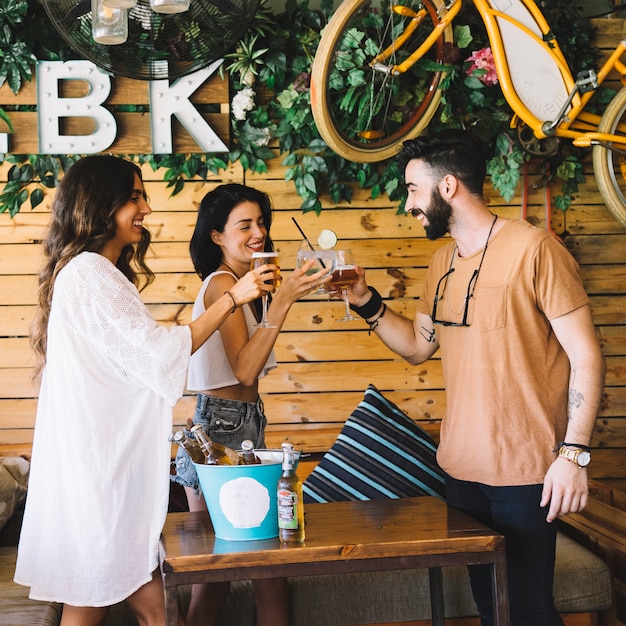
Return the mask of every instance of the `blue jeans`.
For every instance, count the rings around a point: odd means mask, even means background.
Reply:
[[[543,485],[495,487],[482,484],[457,480],[447,475],[446,480],[447,501],[449,505],[462,511],[505,536],[508,586],[511,626],[564,626],[562,621],[554,606],[553,586],[557,524],[546,522],[547,509],[539,506]],[[468,566],[473,593],[481,618],[481,626],[493,626],[493,618],[490,567],[485,565]]]
[[[205,432],[212,441],[234,449],[240,448],[243,440],[248,439],[252,440],[255,448],[260,449],[265,448],[264,431],[267,420],[264,414],[263,404],[260,398],[255,402],[247,402],[217,398],[203,394],[198,394],[196,408],[193,418],[193,424],[202,424]],[[199,479],[189,456],[183,449],[179,447],[175,461],[176,474],[171,476],[171,480],[187,487],[193,488],[196,494],[200,493]],[[194,436],[186,430],[188,435]]]

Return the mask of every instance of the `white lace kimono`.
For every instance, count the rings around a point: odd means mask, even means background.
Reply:
[[[151,317],[134,286],[102,255],[83,252],[63,269],[56,280],[48,331],[47,361],[40,392],[25,516],[19,546],[15,581],[31,587],[30,597],[82,606],[105,606],[121,601],[151,579],[151,572],[157,567],[158,539],[167,513],[172,408],[183,393],[191,347],[191,334],[188,327],[164,327]]]

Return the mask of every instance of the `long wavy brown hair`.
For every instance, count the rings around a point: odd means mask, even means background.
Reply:
[[[38,305],[35,317],[31,326],[30,341],[35,357],[34,381],[39,382],[46,360],[48,324],[55,281],[58,274],[72,258],[85,251],[99,253],[116,234],[115,212],[130,200],[135,186],[135,174],[141,178],[141,169],[133,163],[113,156],[96,155],[85,157],[74,164],[63,177],[56,191],[51,207],[51,219],[48,231],[43,243],[45,263],[39,275]],[[151,239],[149,231],[143,228],[142,241],[138,244],[125,246],[115,266],[138,288],[143,288],[154,280],[154,274],[145,263],[145,258]]]

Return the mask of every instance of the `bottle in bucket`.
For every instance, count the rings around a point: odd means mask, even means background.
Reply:
[[[295,453],[293,445],[288,443],[282,443],[283,452],[282,475],[277,484],[277,500],[278,516],[279,538],[284,543],[301,543],[305,540],[303,495],[302,488],[302,483],[296,473]]]
[[[248,465],[261,464],[261,461],[255,452],[253,442],[247,439],[241,442],[241,451],[239,454],[239,458],[238,465]]]
[[[196,441],[187,437],[184,431],[180,430],[170,435],[169,440],[184,449],[190,457],[194,463],[199,463],[201,464],[205,462],[205,457],[204,453]]]
[[[191,432],[199,443],[201,449],[204,454],[204,464],[211,465],[232,465],[238,463],[238,454],[233,450],[215,443],[208,437],[204,431],[202,424],[196,424],[191,428]]]

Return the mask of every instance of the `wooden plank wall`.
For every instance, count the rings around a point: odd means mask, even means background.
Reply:
[[[441,242],[429,242],[417,222],[397,213],[397,207],[384,198],[372,200],[367,191],[356,190],[352,204],[333,206],[327,203],[321,215],[300,213],[300,200],[291,183],[284,182],[284,168],[276,158],[265,176],[252,175],[235,166],[204,184],[201,180],[186,183],[183,192],[171,199],[162,178],[163,172],[144,167],[146,186],[154,212],[147,221],[154,240],[149,261],[158,278],[142,295],[156,318],[167,324],[183,324],[190,320],[192,304],[200,284],[188,258],[188,243],[194,227],[197,204],[204,194],[220,182],[233,181],[254,185],[270,194],[276,211],[272,231],[285,273],[293,269],[300,237],[291,219],[295,217],[311,239],[324,228],[335,230],[342,246],[352,248],[360,265],[367,268],[370,282],[378,288],[392,309],[412,316],[429,259]],[[276,345],[279,368],[262,381],[262,391],[269,420],[267,438],[269,446],[277,446],[286,436],[306,452],[322,452],[332,444],[351,410],[356,406],[369,382],[373,384],[411,416],[435,433],[446,406],[439,358],[413,368],[387,350],[375,337],[368,336],[364,322],[339,323],[343,310],[341,301],[312,296],[294,304]],[[528,179],[511,202],[506,204],[488,185],[487,192],[494,212],[509,218],[523,214],[523,197],[527,196],[527,219],[561,234],[579,262],[608,366],[605,396],[593,440],[594,453],[590,476],[601,479],[626,479],[624,452],[626,445],[626,257],[626,232],[602,204],[589,164],[586,182],[567,213],[554,210],[546,223],[550,201],[559,190],[534,189],[540,178],[531,162]],[[0,450],[25,449],[31,444],[37,394],[30,383],[31,359],[27,335],[36,300],[36,276],[40,263],[40,244],[48,218],[51,191],[43,204],[32,211],[26,208],[13,218],[0,214]],[[175,423],[180,426],[193,412],[194,396],[183,397],[175,408]],[[606,37],[609,44],[621,34],[612,25]],[[0,167],[0,185],[6,181],[7,165]],[[622,25],[623,20],[602,20]]]

